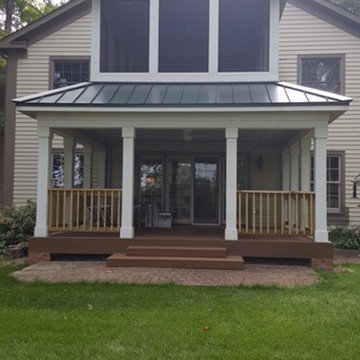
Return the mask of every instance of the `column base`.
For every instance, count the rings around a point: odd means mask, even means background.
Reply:
[[[225,240],[238,240],[238,231],[235,227],[235,229],[225,229]]]
[[[132,227],[121,227],[120,232],[120,238],[126,239],[130,239],[134,237],[134,228]]]
[[[324,230],[320,231],[315,231],[314,236],[314,241],[317,242],[328,242],[328,232],[327,230]]]
[[[46,226],[36,226],[34,230],[34,237],[48,237],[49,235],[48,227]]]

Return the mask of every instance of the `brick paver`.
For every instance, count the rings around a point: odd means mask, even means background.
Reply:
[[[264,285],[268,286],[272,285],[292,287],[299,285],[311,285],[317,282],[318,278],[314,272],[310,267],[303,266],[248,264],[247,263],[244,270],[215,270],[193,269],[135,268],[107,268],[105,262],[95,261],[54,261],[34,264],[12,274],[17,280],[29,282],[37,280],[48,282],[77,282],[81,281],[92,282],[130,283],[143,284],[159,284],[172,283],[184,285],[201,286],[209,286]]]

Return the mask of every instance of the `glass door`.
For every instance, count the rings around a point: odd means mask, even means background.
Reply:
[[[169,195],[169,210],[172,214],[173,223],[186,224],[191,223],[191,198],[192,178],[191,174],[192,168],[192,164],[191,159],[187,159],[171,158],[169,161],[168,173]]]
[[[193,191],[193,224],[219,224],[219,157],[194,157],[194,172],[193,176],[194,180]]]

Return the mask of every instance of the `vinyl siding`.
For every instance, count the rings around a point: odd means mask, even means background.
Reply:
[[[345,54],[345,94],[354,99],[348,112],[339,118],[329,126],[328,150],[345,151],[345,192],[346,210],[343,216],[330,215],[329,219],[334,219],[339,223],[345,223],[348,216],[351,224],[360,224],[360,199],[352,199],[352,178],[360,172],[360,85],[359,81],[360,67],[360,39],[288,3],[286,7],[280,24],[279,39],[280,61],[279,68],[280,80],[293,83],[297,83],[298,55],[324,55]]]
[[[51,56],[90,56],[91,30],[91,17],[88,15],[79,19],[73,23],[53,33],[28,47],[28,57],[18,59],[17,88],[17,97],[28,95],[49,89],[49,68]],[[29,199],[36,200],[36,188],[37,174],[35,170],[37,167],[37,124],[35,120],[17,112],[16,119],[15,158],[14,191],[14,204],[19,205],[24,203]],[[53,143],[54,148],[61,147],[61,138],[57,137]]]

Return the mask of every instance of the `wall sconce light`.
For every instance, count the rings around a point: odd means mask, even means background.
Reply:
[[[360,174],[357,175],[357,176],[353,178],[352,183],[353,181],[353,198],[357,198],[357,188],[360,184]]]
[[[154,177],[150,175],[149,174],[146,178],[146,183],[149,187],[150,186],[154,185],[155,181],[155,177]]]
[[[264,159],[262,155],[263,154],[260,154],[257,159],[256,162],[257,167],[259,171],[261,171],[264,165]]]

